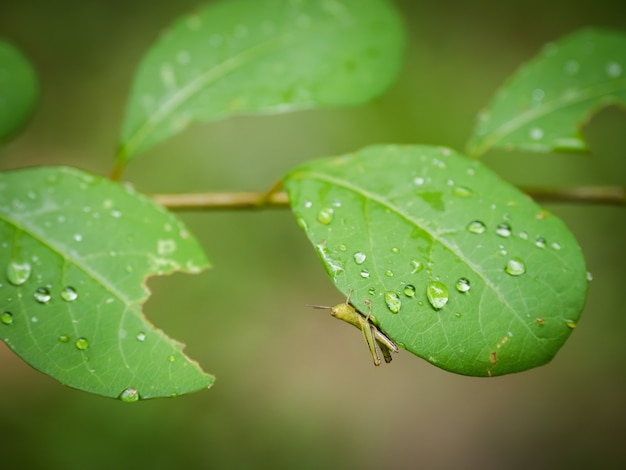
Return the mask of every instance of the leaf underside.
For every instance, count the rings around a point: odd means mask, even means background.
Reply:
[[[0,142],[16,133],[30,116],[35,105],[39,94],[37,78],[32,66],[22,54],[9,43],[0,40]]]
[[[587,287],[585,262],[577,242],[561,220],[542,209],[529,198],[476,161],[471,161],[449,149],[425,146],[377,146],[347,156],[316,160],[296,168],[284,180],[295,216],[315,247],[335,285],[360,310],[367,311],[365,301],[371,301],[375,321],[387,335],[405,349],[446,370],[471,376],[492,376],[522,371],[549,362],[569,336],[583,308]]]
[[[136,75],[125,118],[120,144],[119,159],[125,161],[151,146],[178,133],[194,121],[207,121],[243,113],[274,113],[325,106],[350,105],[362,103],[381,93],[391,82],[399,70],[404,42],[403,29],[397,14],[388,2],[381,0],[306,0],[295,2],[287,0],[233,0],[209,4],[191,15],[177,20],[154,44],[141,63]]]
[[[209,387],[214,380],[183,354],[181,344],[169,338],[145,319],[140,308],[150,294],[144,283],[148,276],[167,274],[175,271],[198,272],[209,264],[201,248],[179,220],[149,199],[126,187],[77,170],[63,167],[43,167],[0,173],[0,338],[16,353],[32,366],[69,386],[97,394],[128,400],[178,395]]]
[[[478,122],[468,146],[468,155],[479,156],[494,148],[543,152],[563,151],[568,152],[587,152],[588,148],[581,133],[581,127],[596,111],[610,104],[626,105],[626,34],[603,29],[584,29],[545,46],[541,53],[518,70],[499,90],[488,107],[478,117]]]

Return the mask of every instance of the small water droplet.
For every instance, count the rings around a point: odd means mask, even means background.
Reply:
[[[455,186],[452,191],[453,194],[457,196],[467,198],[471,197],[474,193],[472,190],[464,186]]]
[[[530,138],[534,140],[539,140],[543,138],[544,134],[543,130],[535,127],[535,128],[530,129],[529,134]]]
[[[533,90],[532,95],[532,99],[535,101],[542,101],[545,95],[545,94],[544,90],[538,88],[538,89]]]
[[[398,254],[400,250],[398,249],[400,248],[395,247],[394,246],[391,250],[392,253],[397,254]]]
[[[81,242],[83,238],[81,234],[75,234],[74,233],[73,238],[76,242]]]
[[[437,310],[443,308],[449,299],[449,295],[447,286],[441,282],[437,281],[430,281],[427,286],[427,297],[431,305]]]
[[[496,230],[496,234],[502,237],[506,238],[510,236],[512,232],[511,230],[511,226],[506,223],[502,223],[497,226]]]
[[[586,274],[586,277],[589,282],[593,280],[593,276],[591,272],[588,271]]]
[[[48,288],[44,287],[41,287],[37,289],[33,295],[36,301],[40,303],[47,303],[51,298],[50,292]]]
[[[146,338],[146,334],[143,332],[139,332],[136,337],[137,340],[141,342],[144,342]]]
[[[68,343],[70,339],[69,335],[63,334],[58,337],[58,341],[61,343]]]
[[[420,263],[422,262],[416,260],[412,260],[410,263],[410,267],[412,268],[411,274],[415,274],[423,270],[423,263]]]
[[[322,224],[324,225],[328,225],[332,222],[334,210],[331,208],[325,208],[321,210],[320,211],[317,216],[317,221]]]
[[[384,295],[385,302],[389,310],[394,314],[398,313],[401,307],[401,300],[398,294],[394,292],[390,291],[386,291]]]
[[[546,240],[542,237],[537,237],[535,241],[535,246],[539,247],[540,248],[545,248],[547,244]]]
[[[61,292],[61,296],[65,301],[70,302],[75,300],[79,297],[76,291],[73,287],[67,286],[67,287],[63,288]]]
[[[611,78],[615,78],[619,77],[622,73],[622,67],[619,63],[615,62],[609,62],[606,66],[606,71],[607,75]]]
[[[140,396],[138,390],[134,388],[129,387],[121,392],[119,396],[119,399],[124,402],[135,402],[139,400]]]
[[[374,287],[370,287],[368,290],[368,294],[372,296],[375,294],[375,289]]]
[[[551,246],[554,250],[558,250],[557,251],[561,249],[561,245],[559,243],[555,242],[553,242],[552,244],[551,242]]]
[[[5,325],[11,325],[13,322],[14,321],[13,316],[11,312],[4,312],[0,317],[0,321]]]
[[[347,246],[343,243],[338,246],[338,247],[340,251],[345,251],[347,250]]]
[[[518,235],[520,239],[527,240],[528,238],[528,233],[524,231],[520,231]]]
[[[571,329],[577,328],[576,327],[576,323],[572,320],[566,320],[566,326],[567,326]]]
[[[367,258],[365,254],[361,252],[358,252],[354,254],[354,260],[357,265],[360,265],[364,263],[366,259]]]
[[[413,182],[416,186],[420,186],[424,184],[425,181],[423,177],[418,177],[414,178]]]
[[[7,278],[10,284],[17,286],[24,284],[29,278],[32,272],[31,266],[26,262],[11,262],[8,266],[6,272]]]
[[[568,60],[565,64],[564,69],[565,73],[569,75],[576,75],[580,69],[580,65],[577,61],[573,60]]]
[[[457,290],[458,291],[462,293],[468,292],[471,288],[469,280],[465,278],[461,278],[456,282],[455,286]]]
[[[369,270],[365,269],[364,269],[360,272],[360,276],[363,278],[369,278],[370,274]]]
[[[394,275],[393,271],[389,270],[385,271],[385,276],[389,277],[393,277]]]
[[[456,318],[460,318],[462,317],[462,313],[460,312],[458,312],[455,314]]]
[[[545,322],[543,318],[541,317],[536,318],[536,323],[540,326],[544,326]]]
[[[174,362],[175,361],[175,357],[172,355],[168,355],[167,359],[169,363],[170,362]]]
[[[76,348],[82,351],[87,349],[89,345],[89,343],[87,339],[83,337],[79,337],[74,343]]]
[[[518,276],[523,274],[527,271],[524,262],[519,257],[514,257],[509,260],[506,265],[504,269],[507,274],[514,276]]]
[[[481,234],[485,232],[486,228],[485,224],[483,222],[479,221],[473,221],[468,224],[467,229],[469,231],[472,233],[477,234]]]

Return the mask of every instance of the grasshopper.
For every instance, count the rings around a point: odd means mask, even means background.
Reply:
[[[382,363],[378,351],[380,350],[386,363],[390,363],[392,359],[391,352],[398,353],[398,346],[380,330],[371,320],[372,308],[370,299],[363,301],[369,307],[369,313],[365,316],[355,308],[350,302],[351,291],[345,302],[332,307],[312,305],[313,308],[324,309],[329,309],[332,316],[351,324],[362,331],[365,341],[372,356],[375,367]]]

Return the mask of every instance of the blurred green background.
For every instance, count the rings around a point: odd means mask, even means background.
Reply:
[[[188,345],[185,352],[218,377],[214,388],[177,399],[148,401],[130,405],[72,390],[31,369],[0,343],[0,461],[3,468],[240,468],[419,468],[432,469],[455,468],[626,468],[626,369],[624,285],[626,219],[623,208],[563,205],[546,206],[564,219],[582,244],[593,279],[584,315],[568,343],[549,365],[524,373],[492,379],[477,379],[450,374],[404,352],[390,366],[374,368],[359,333],[304,304],[334,304],[343,300],[331,284],[310,245],[288,210],[269,210],[255,213],[223,212],[181,215],[205,248],[215,267],[199,276],[178,275],[150,280],[153,295],[144,309],[151,322]],[[131,163],[124,176],[143,192],[266,190],[290,168],[310,158],[348,152],[375,142],[443,144],[462,149],[471,131],[475,115],[503,80],[546,43],[587,24],[626,30],[626,6],[622,0],[505,2],[490,0],[444,2],[397,0],[411,36],[406,65],[394,88],[368,106],[265,117],[242,117],[195,127]],[[43,90],[40,106],[24,133],[0,149],[0,169],[57,163],[75,166],[100,174],[109,174],[132,75],[140,58],[163,26],[197,6],[197,1],[41,0],[0,1],[0,36],[12,41],[36,64]],[[615,108],[604,112],[585,129],[595,151],[594,157],[491,153],[484,160],[505,178],[517,184],[626,184],[626,116]]]

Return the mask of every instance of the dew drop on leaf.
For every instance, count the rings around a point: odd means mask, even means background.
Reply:
[[[537,237],[535,241],[535,246],[539,247],[540,248],[545,248],[547,244],[546,240],[542,237]]]
[[[465,278],[461,278],[456,282],[455,286],[457,290],[458,291],[462,293],[468,292],[471,288],[469,280]]]
[[[431,305],[437,310],[441,309],[447,303],[449,299],[449,295],[447,286],[441,282],[437,281],[430,281],[427,286],[427,297]]]
[[[411,274],[415,274],[419,272],[423,269],[423,265],[420,261],[414,260],[412,260],[410,264],[410,265],[412,269]]]
[[[11,325],[13,322],[14,321],[12,313],[8,312],[4,312],[0,317],[0,321],[5,325]]]
[[[576,328],[576,323],[574,321],[570,320],[566,320],[566,324],[569,328],[573,329]]]
[[[167,360],[171,363],[175,361],[175,357],[172,355],[168,355]]]
[[[394,275],[394,274],[392,270],[389,270],[385,271],[385,276],[389,277],[393,277]]]
[[[358,252],[354,254],[354,259],[356,264],[359,265],[363,264],[364,263],[366,259],[366,255],[365,254],[361,252]]]
[[[138,390],[134,388],[129,387],[121,392],[119,396],[119,399],[124,402],[135,402],[139,400],[140,396]]]
[[[36,301],[44,304],[50,301],[51,297],[49,289],[45,287],[41,287],[37,289],[33,295]]]
[[[496,230],[496,234],[502,237],[506,238],[510,236],[512,232],[511,233],[511,228],[509,224],[505,223],[502,223],[497,226]]]
[[[479,221],[473,221],[468,224],[467,229],[470,232],[476,234],[481,234],[485,232],[486,228],[485,224],[483,222]]]
[[[63,334],[58,337],[58,341],[61,343],[68,343],[70,338],[69,339],[69,335]]]
[[[551,246],[554,250],[558,250],[557,251],[561,249],[561,247],[559,243],[555,242],[553,242],[552,244],[551,242]]]
[[[65,301],[70,302],[75,300],[79,297],[76,291],[73,287],[67,286],[67,287],[63,288],[61,292],[61,296]]]
[[[414,297],[416,292],[416,287],[410,284],[407,284],[404,288],[403,293],[408,297]]]
[[[89,345],[89,343],[87,339],[83,337],[79,337],[75,342],[75,347],[81,351],[87,349]]]
[[[543,318],[541,317],[536,318],[536,323],[540,326],[544,326],[545,322]]]
[[[525,263],[519,257],[514,257],[509,260],[506,265],[504,269],[507,274],[514,276],[518,276],[524,274],[526,271]]]
[[[606,71],[607,75],[611,78],[618,78],[622,73],[622,68],[620,64],[616,62],[609,62],[606,66]]]
[[[360,276],[363,278],[369,278],[370,274],[369,270],[365,269],[364,269],[360,272]]]
[[[389,310],[394,314],[398,313],[401,307],[401,300],[398,294],[394,292],[390,291],[386,291],[384,295],[385,302]]]
[[[320,211],[317,216],[317,221],[322,224],[324,225],[328,225],[332,222],[333,216],[333,212],[334,212],[332,208],[325,208],[321,210]]]
[[[29,278],[31,274],[32,269],[29,263],[23,262],[11,262],[8,266],[6,272],[7,278],[10,284],[17,286],[24,284]]]
[[[137,340],[141,342],[145,341],[146,337],[146,334],[143,332],[139,332],[136,337]]]
[[[452,191],[453,194],[459,197],[469,198],[470,197],[474,194],[472,190],[464,186],[455,186]]]

